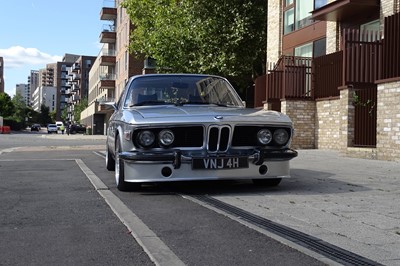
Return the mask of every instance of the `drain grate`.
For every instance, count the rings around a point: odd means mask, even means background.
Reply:
[[[211,197],[203,195],[190,195],[191,197],[208,204],[218,209],[233,215],[254,225],[273,233],[320,254],[334,261],[344,265],[366,265],[364,266],[372,265],[376,266],[381,264],[378,263],[348,251],[319,239],[301,232],[253,214],[233,206]]]

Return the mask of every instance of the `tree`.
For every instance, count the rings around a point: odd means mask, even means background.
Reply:
[[[0,116],[7,117],[12,116],[12,115],[14,112],[14,105],[10,96],[6,93],[2,93],[4,92],[0,93]]]
[[[266,22],[266,11],[267,5],[264,0],[227,0],[223,1],[215,0],[204,1],[200,0],[189,0],[185,1],[173,0],[125,0],[122,5],[126,8],[134,28],[131,34],[130,51],[135,54],[153,58],[157,60],[157,67],[163,71],[194,73],[204,73],[221,75],[232,79],[243,89],[258,76],[265,73]]]
[[[46,125],[54,121],[50,116],[49,106],[48,108],[46,105],[42,104],[40,108],[41,109],[40,114],[40,118],[39,120],[41,125]]]
[[[87,98],[83,98],[79,103],[74,106],[74,120],[80,123],[81,116],[81,112],[87,108],[88,106],[88,100]]]
[[[14,107],[14,112],[12,116],[13,120],[20,123],[24,123],[26,118],[27,118],[27,107],[23,97],[20,93],[16,93],[16,94],[12,99],[12,100]]]

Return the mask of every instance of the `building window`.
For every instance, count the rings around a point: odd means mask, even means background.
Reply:
[[[327,4],[327,0],[314,0],[314,10],[319,8]]]
[[[314,41],[313,50],[313,57],[317,57],[322,56],[326,54],[326,38],[321,39],[316,41]]]
[[[285,0],[285,6],[289,6],[289,5],[293,4],[293,0]]]
[[[312,57],[313,47],[312,43],[308,43],[303,45],[302,45],[295,48],[294,53],[295,56],[304,57]]]
[[[298,30],[311,24],[313,21],[311,18],[311,13],[312,11],[321,7],[327,4],[327,0],[284,0],[284,5],[285,7],[283,11],[284,15],[284,34],[287,34],[295,30]]]
[[[290,10],[285,11],[284,16],[284,34],[290,33],[290,32],[294,31],[294,8],[288,9]]]
[[[294,54],[295,56],[304,57],[316,57],[321,56],[326,54],[326,37],[322,39],[299,46],[294,49]]]
[[[314,5],[314,4],[312,0],[296,0],[296,5],[295,24],[296,30],[304,27],[312,23],[311,16],[311,12],[313,11]]]
[[[379,37],[380,27],[380,21],[379,19],[360,25],[360,40],[363,41],[367,41],[369,42],[373,41],[377,41]]]

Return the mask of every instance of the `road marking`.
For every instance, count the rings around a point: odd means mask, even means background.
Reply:
[[[135,240],[139,243],[150,258],[156,265],[175,265],[173,266],[185,265],[165,243],[151,230],[145,225],[143,221],[138,217],[114,194],[108,188],[86,165],[81,159],[75,159],[78,165],[88,178],[100,195],[102,196],[113,211],[121,221],[128,229]]]

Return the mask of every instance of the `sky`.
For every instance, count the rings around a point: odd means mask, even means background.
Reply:
[[[12,97],[15,93],[16,84],[27,84],[30,71],[45,68],[47,64],[62,61],[63,56],[67,53],[80,55],[95,56],[99,54],[101,47],[99,40],[100,33],[103,25],[110,22],[100,20],[100,11],[103,6],[111,6],[112,0],[69,0],[65,1],[53,0],[2,0],[0,4],[0,55],[4,60],[4,74],[5,92]]]

